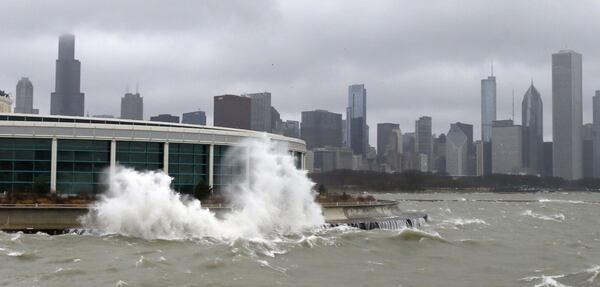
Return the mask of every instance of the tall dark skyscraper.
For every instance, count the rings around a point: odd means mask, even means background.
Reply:
[[[369,148],[368,137],[369,139],[367,121],[367,91],[364,86],[364,84],[350,85],[348,91],[348,104],[346,118],[346,137],[345,141],[347,146],[351,147],[355,154],[359,154],[366,155]]]
[[[432,143],[433,145],[432,138],[432,118],[428,116],[424,116],[419,118],[419,119],[415,121],[415,137],[416,141],[415,144],[416,152],[418,153],[428,155],[426,156],[431,157],[432,152],[433,148]]]
[[[523,168],[527,170],[527,173],[543,175],[543,160],[544,156],[543,145],[543,105],[541,97],[539,93],[532,83],[523,98],[522,105],[522,119],[523,141]]]
[[[51,103],[50,114],[55,115],[84,116],[84,95],[80,90],[80,73],[81,65],[79,61],[74,58],[75,52],[75,36],[71,34],[64,34],[59,37],[59,47],[58,58],[56,61],[56,68],[55,91],[51,95]]]
[[[16,102],[14,110],[15,113],[38,114],[39,110],[33,108],[33,86],[31,82],[27,77],[22,77],[18,82],[16,88]]]
[[[122,119],[143,120],[143,97],[141,97],[139,92],[134,93],[136,94],[130,93],[126,93],[121,99],[121,114],[120,118]]]
[[[387,146],[390,142],[390,137],[392,136],[392,132],[396,129],[400,129],[399,124],[391,123],[377,123],[377,154],[379,162],[384,162],[384,156],[387,150]]]
[[[312,149],[322,147],[342,147],[342,115],[322,110],[316,110],[314,111],[306,111],[302,112],[301,133],[301,139],[306,140],[307,149]]]
[[[274,126],[272,126],[273,122],[271,118],[273,113],[271,103],[271,93],[267,92],[263,92],[261,93],[257,93],[247,94],[243,95],[250,98],[251,104],[251,122],[250,120],[251,129],[255,131],[264,131],[269,133],[273,131]]]
[[[251,100],[249,97],[233,95],[222,95],[214,97],[214,126],[244,129],[251,130]]]

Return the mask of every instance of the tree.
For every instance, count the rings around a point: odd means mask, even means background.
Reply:
[[[195,187],[193,193],[194,198],[195,198],[201,201],[204,200],[208,199],[211,195],[214,189],[203,180],[200,180]]]

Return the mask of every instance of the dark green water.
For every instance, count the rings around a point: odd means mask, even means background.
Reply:
[[[406,201],[401,203],[405,210],[427,212],[431,220],[422,230],[382,231],[365,231],[346,228],[329,229],[284,236],[269,236],[270,240],[252,239],[222,242],[207,238],[171,241],[161,240],[150,241],[113,235],[103,236],[70,234],[57,236],[0,233],[0,285],[5,286],[600,286],[600,216],[600,194],[586,193],[541,193],[537,194],[385,194],[377,196],[386,199],[414,199],[435,201]]]

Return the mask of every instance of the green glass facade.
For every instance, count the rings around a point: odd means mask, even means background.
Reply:
[[[50,191],[51,162],[51,155],[52,139],[34,139],[0,138],[0,192],[11,192],[28,193],[32,192],[41,193],[45,193]]]
[[[92,194],[102,192],[102,173],[106,168],[110,166],[110,141],[59,139],[57,147],[57,192],[63,194]]]
[[[174,178],[172,183],[173,189],[179,192],[191,194],[197,184],[202,181],[207,184],[209,183],[209,145],[190,144],[170,143],[169,146],[169,175]]]
[[[244,171],[245,166],[244,166],[239,162],[234,160],[230,161],[226,159],[227,152],[233,147],[222,145],[214,145],[214,164],[213,187],[216,192],[222,189],[222,188],[233,181],[237,177],[241,175]]]
[[[153,142],[122,141],[121,141],[116,141],[116,158],[117,164],[133,168],[140,171],[145,170],[154,170],[163,169],[164,156],[163,143]]]
[[[298,152],[293,152],[294,163],[297,169],[301,169],[302,167],[302,153]]]
[[[37,193],[48,193],[54,185],[57,193],[66,195],[81,194],[89,195],[104,192],[103,173],[111,164],[111,140],[67,139],[56,139],[56,173],[55,182],[52,182],[52,159],[53,140],[49,138],[0,138],[0,192]],[[173,179],[172,186],[174,190],[184,193],[192,193],[196,185],[201,182],[210,183],[210,144],[171,143],[168,146],[168,172]],[[165,142],[122,141],[115,140],[115,163],[138,170],[162,170],[164,166]],[[226,155],[233,146],[221,145],[213,145],[213,186],[215,191],[222,190],[224,186],[245,175],[246,162],[237,160],[229,161]],[[301,166],[302,153],[293,151],[294,162],[297,167]]]

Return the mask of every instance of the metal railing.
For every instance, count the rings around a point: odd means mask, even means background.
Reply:
[[[79,209],[84,208],[88,208],[90,204],[0,204],[0,208],[75,208]]]
[[[396,205],[397,203],[396,201],[388,200],[377,200],[375,201],[362,201],[342,202],[320,203],[323,207],[346,206],[381,206]]]

